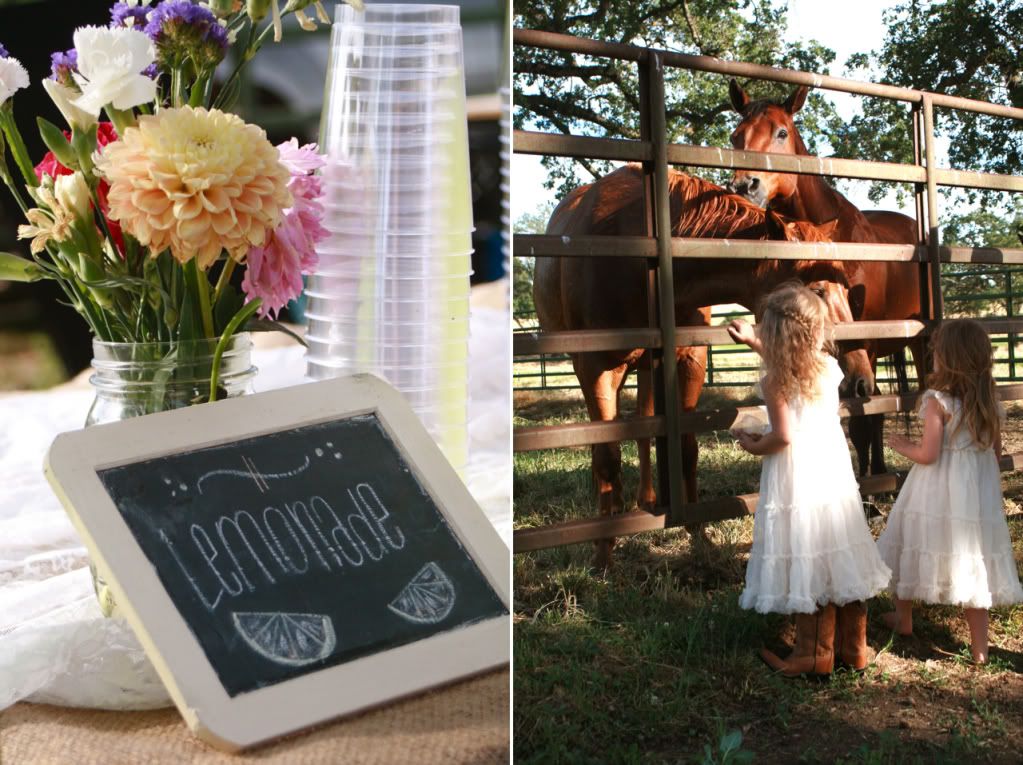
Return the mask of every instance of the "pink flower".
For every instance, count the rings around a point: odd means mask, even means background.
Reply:
[[[282,222],[264,245],[250,249],[247,258],[247,266],[242,287],[248,299],[262,298],[263,303],[259,310],[260,316],[275,318],[278,311],[301,294],[303,287],[302,275],[311,273],[317,264],[316,245],[329,234],[322,226],[323,209],[320,199],[322,195],[322,181],[311,174],[324,164],[315,144],[308,144],[300,148],[295,138],[278,146],[281,163],[293,174],[287,186],[294,199],[293,207],[285,210]]]

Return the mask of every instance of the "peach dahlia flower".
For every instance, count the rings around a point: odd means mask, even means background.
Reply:
[[[155,255],[168,248],[181,264],[197,257],[200,268],[207,269],[225,248],[234,260],[243,261],[250,248],[263,245],[281,221],[283,210],[292,206],[292,196],[288,189],[290,174],[261,128],[247,124],[236,115],[200,108],[163,109],[156,116],[142,116],[137,127],[127,129],[119,140],[104,147],[97,161],[97,169],[109,183],[109,216]]]

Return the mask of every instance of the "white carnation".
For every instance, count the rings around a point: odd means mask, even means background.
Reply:
[[[74,102],[77,106],[95,116],[108,104],[119,110],[124,110],[156,100],[156,82],[140,73],[154,62],[156,54],[152,41],[141,31],[125,28],[104,28],[89,26],[77,29],[74,35],[74,44],[78,54],[78,72],[73,75],[83,94]]]
[[[10,57],[0,59],[0,107],[16,92],[28,86],[29,82],[28,73],[17,59]]]
[[[52,79],[47,78],[41,83],[67,122],[69,126],[82,130],[87,130],[97,121],[96,116],[89,113],[75,105],[74,101],[79,96],[78,92]]]

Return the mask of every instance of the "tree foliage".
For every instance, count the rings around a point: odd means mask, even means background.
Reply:
[[[532,258],[515,257],[513,261],[513,311],[515,317],[526,316],[532,316],[535,312],[535,307],[533,301],[532,286],[535,262]],[[543,234],[546,229],[547,223],[556,205],[551,202],[541,206],[534,212],[521,215],[515,222],[514,229],[515,233],[530,234]]]
[[[946,0],[942,3],[907,0],[884,14],[888,32],[880,50],[854,56],[846,63],[857,77],[869,68],[871,80],[1023,108],[1023,4],[1018,0]],[[965,112],[938,109],[936,116],[938,133],[949,138],[949,161],[953,167],[1009,174],[1023,174],[1023,122]],[[863,113],[846,125],[836,120],[831,126],[831,142],[838,155],[865,159],[900,162],[913,162],[909,109],[903,103],[869,98],[863,102]],[[885,186],[874,183],[870,193],[874,200],[884,195]]]
[[[835,52],[815,42],[790,44],[782,40],[786,25],[785,4],[772,0],[641,0],[613,3],[608,0],[515,0],[516,26],[570,34],[577,36],[817,72],[827,73]],[[638,66],[633,63],[516,46],[515,51],[515,127],[580,135],[637,139],[640,135]],[[668,137],[671,142],[725,146],[736,121],[728,101],[728,76],[670,68],[665,71]],[[579,164],[594,178],[607,172],[610,163],[543,158],[549,173],[547,185],[563,194],[578,184],[575,171]],[[812,153],[818,149],[818,139],[835,117],[834,110],[821,94],[814,93],[800,114],[801,131]],[[754,98],[783,98],[792,88],[783,84],[741,80]]]
[[[1023,293],[1023,267],[979,268],[971,264],[948,264],[942,268],[944,279],[943,292],[946,303],[946,312],[950,315],[1009,315],[1008,291],[1011,282],[1014,293]],[[1014,194],[1002,205],[983,204],[952,216],[942,227],[942,243],[951,246],[1018,248],[1023,246],[1023,198]],[[1022,315],[1021,294],[1013,294],[1011,315]],[[984,195],[981,202],[989,202],[988,195]]]

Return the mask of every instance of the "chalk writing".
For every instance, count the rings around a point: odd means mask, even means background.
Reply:
[[[275,663],[293,666],[300,666],[324,660],[336,649],[336,637],[330,616],[322,614],[280,613],[268,612],[232,612],[232,620],[235,628],[247,645],[260,655]]]
[[[198,571],[190,570],[165,532],[161,529],[160,537],[207,610],[214,611],[224,596],[231,597],[260,591],[264,585],[276,585],[279,577],[299,576],[308,573],[313,564],[329,573],[341,572],[346,567],[357,568],[382,561],[389,553],[405,548],[406,537],[373,487],[366,482],[345,491],[351,512],[339,512],[323,497],[315,495],[308,499],[282,503],[283,509],[267,505],[260,514],[242,510],[219,516],[205,523],[193,522],[188,530],[192,545],[205,565]]]
[[[388,606],[389,609],[410,622],[422,624],[432,624],[444,620],[450,613],[454,606],[456,597],[453,584],[434,561],[425,565]]]
[[[203,491],[202,485],[205,480],[217,476],[230,476],[253,479],[261,493],[268,490],[267,479],[276,480],[295,477],[310,467],[310,458],[306,456],[303,464],[291,470],[274,473],[263,473],[258,471],[250,458],[242,455],[241,459],[245,467],[245,470],[229,469],[220,469],[209,471],[200,476],[195,485],[201,495]]]

